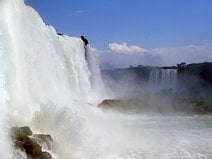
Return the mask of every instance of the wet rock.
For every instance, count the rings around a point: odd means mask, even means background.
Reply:
[[[41,145],[43,145],[41,146],[48,150],[51,150],[52,149],[53,141],[52,137],[50,135],[46,134],[34,134],[33,136],[37,142]]]
[[[65,36],[64,35],[63,33],[57,33],[57,35],[61,36]]]
[[[106,99],[102,101],[98,106],[100,108],[104,110],[116,110],[122,112],[129,113],[133,113],[142,111],[144,108],[141,104],[141,102],[139,100],[135,99]]]
[[[121,100],[111,99],[106,99],[102,101],[98,106],[99,107],[104,108],[108,108],[113,107],[121,103]]]
[[[42,150],[39,144],[29,138],[28,139],[27,141],[23,143],[23,147],[28,157],[34,158],[38,157],[42,155]]]
[[[24,127],[20,127],[20,130],[28,136],[31,136],[32,134],[32,133],[31,129],[27,126],[22,126]]]
[[[197,113],[204,114],[208,113],[207,112],[207,106],[203,105],[199,106],[197,106],[196,109]]]
[[[51,154],[47,152],[42,152],[42,154],[39,159],[52,159]]]
[[[208,113],[207,112],[207,108],[208,108],[206,104],[203,100],[196,102],[196,112],[202,114]]]
[[[87,39],[83,36],[80,37],[82,41],[83,41],[85,46],[87,46],[89,43]]]
[[[32,137],[33,134],[29,127],[25,126],[23,127],[12,127],[10,132],[13,143],[14,148],[19,149],[22,151],[26,153],[27,157],[30,159],[52,159],[51,154],[47,152],[43,152],[42,149],[41,145],[37,142],[36,138]],[[40,134],[36,136],[39,138],[40,138],[41,141],[44,140],[43,142],[47,142],[47,139],[50,145],[50,140],[52,144],[53,142],[53,140],[50,135],[44,135]]]
[[[195,113],[202,114],[204,114],[209,113],[208,104],[207,106],[206,100],[202,98],[192,97],[191,99],[190,97],[190,102],[194,105],[194,109]]]

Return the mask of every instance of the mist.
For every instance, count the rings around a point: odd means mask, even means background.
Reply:
[[[187,68],[175,67],[156,67],[146,66],[132,67],[124,69],[118,69],[104,70],[102,71],[104,80],[106,85],[109,89],[115,98],[111,97],[109,101],[107,101],[100,106],[116,110],[121,112],[128,113],[155,114],[203,114],[208,113],[211,109],[211,96],[210,92],[212,91],[211,82],[211,76],[206,79],[202,78],[202,73],[209,74],[211,70],[211,63],[207,64],[202,63],[204,64],[188,65]]]

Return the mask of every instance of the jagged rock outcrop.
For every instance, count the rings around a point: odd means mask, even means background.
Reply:
[[[116,110],[122,112],[133,113],[138,112],[143,110],[140,102],[138,99],[106,99],[102,101],[98,106],[100,108],[107,111],[110,110]]]
[[[53,140],[51,136],[47,134],[34,134],[33,137],[37,140],[35,141],[39,143],[39,145],[41,145],[44,149],[48,150],[52,150]]]
[[[84,36],[82,36],[80,37],[82,41],[83,41],[85,46],[86,46],[90,43],[89,42]]]
[[[52,146],[53,140],[50,135],[46,135],[40,134],[33,135],[33,134],[30,128],[26,126],[22,127],[12,127],[10,133],[14,148],[16,149],[20,149],[21,151],[25,152],[27,157],[30,159],[52,159],[52,158],[51,154],[47,152],[42,150],[42,145],[45,144],[46,144],[48,148],[51,148]]]
[[[124,98],[118,99],[106,99],[101,102],[98,106],[98,107],[104,111],[115,111],[123,113],[156,113],[165,114],[169,113],[174,114],[174,113],[187,114],[205,114],[210,112],[208,108],[207,104],[204,100],[197,98],[191,98],[182,94],[178,94],[171,91],[172,90],[167,91],[163,90],[161,92],[154,94],[142,94],[136,98],[129,98],[129,99],[122,97]]]

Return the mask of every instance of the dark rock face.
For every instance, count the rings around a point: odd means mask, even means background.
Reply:
[[[43,145],[44,148],[48,150],[51,150],[52,149],[53,141],[52,137],[50,135],[46,134],[34,134],[33,136],[40,145]]]
[[[134,113],[139,111],[141,107],[140,105],[140,101],[137,99],[123,99],[125,100],[121,99],[106,99],[102,101],[98,106],[100,108],[106,110],[116,110],[122,112]]]
[[[22,133],[24,133],[28,136],[31,136],[32,134],[32,132],[29,127],[25,126],[24,127],[20,127],[20,130],[24,132]]]
[[[64,35],[63,33],[57,33],[57,35],[61,36],[65,36]]]
[[[40,145],[37,141],[37,138],[33,137],[30,136],[33,135],[33,134],[29,127],[26,126],[22,127],[12,127],[10,132],[11,134],[11,140],[12,138],[14,148],[19,149],[24,152],[25,152],[28,158],[31,159],[52,159],[51,154],[47,152],[43,151],[42,152],[42,148]],[[45,135],[39,134],[38,136],[37,134],[38,140],[40,137],[40,140],[44,139],[43,143],[44,142],[48,142],[45,140],[51,140],[52,143],[53,141],[53,140],[50,135]],[[48,143],[50,144],[50,142]],[[48,146],[50,147],[52,146]]]
[[[79,37],[81,38],[85,45],[86,47],[89,43],[88,40],[83,36]]]
[[[178,79],[187,89],[187,90],[195,95],[198,95],[202,93],[207,94],[212,91],[212,63],[210,63],[204,62],[206,63],[192,64],[186,65],[186,67],[182,67],[178,68]]]
[[[194,104],[195,106],[195,112],[199,113],[200,114],[205,114],[209,112],[210,110],[209,111],[207,103],[203,100],[205,99],[199,99],[194,97],[190,99],[190,102]]]

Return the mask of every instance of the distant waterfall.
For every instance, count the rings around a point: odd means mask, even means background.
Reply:
[[[160,70],[158,69],[154,69],[156,70],[152,70],[149,77],[149,83],[152,85],[158,85],[160,82]]]
[[[174,89],[176,88],[177,76],[177,69],[154,69],[150,72],[149,81],[148,81],[150,89],[156,90],[167,89],[171,88]]]

